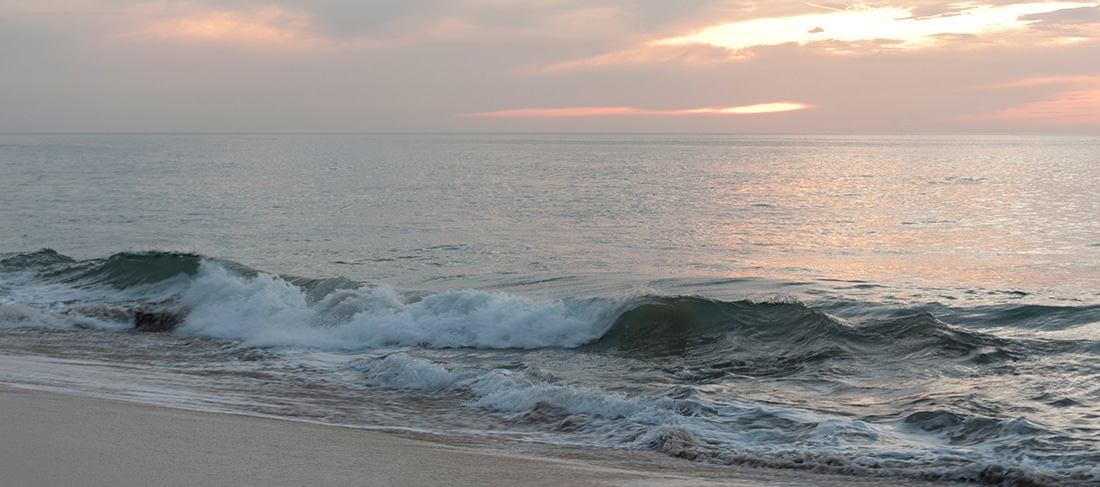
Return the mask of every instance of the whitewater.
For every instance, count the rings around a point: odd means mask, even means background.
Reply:
[[[268,416],[422,435],[462,444],[622,458],[657,454],[672,468],[720,478],[723,465],[811,472],[835,476],[1008,485],[1100,485],[1100,200],[1100,137],[613,135],[71,135],[0,135],[0,382],[188,408]]]

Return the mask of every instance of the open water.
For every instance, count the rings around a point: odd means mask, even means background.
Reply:
[[[1100,485],[1100,137],[1015,136],[523,135],[27,135],[0,135],[0,382],[190,408],[249,413],[434,436],[449,441],[538,451],[563,448],[620,457],[666,455],[671,467],[721,477],[722,465],[814,472],[855,479],[956,481],[998,485]]]

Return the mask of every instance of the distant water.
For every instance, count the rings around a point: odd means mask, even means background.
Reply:
[[[185,407],[249,413],[437,435],[469,443],[580,448],[623,455],[659,452],[683,470],[728,464],[876,478],[963,481],[996,485],[1100,485],[1100,172],[1100,137],[605,135],[0,135],[0,381]],[[135,333],[134,322],[176,326],[168,333]]]

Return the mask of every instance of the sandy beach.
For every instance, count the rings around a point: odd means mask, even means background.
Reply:
[[[651,481],[676,484],[675,478],[561,461],[544,460],[466,450],[371,431],[257,417],[165,408],[148,405],[0,386],[0,469],[6,486],[178,486],[213,485],[256,486],[304,485],[321,486],[383,486],[482,485],[486,486],[595,485],[645,485]]]
[[[426,486],[449,485],[511,486],[718,485],[749,485],[737,483],[717,482],[592,465],[573,461],[535,458],[447,446],[373,431],[259,417],[167,408],[137,403],[0,386],[0,469],[6,486],[184,486],[207,485],[258,486],[308,485],[315,486]]]
[[[208,485],[256,486],[436,486],[443,485],[524,486],[807,486],[880,485],[884,480],[755,469],[729,468],[730,478],[707,478],[664,473],[655,468],[640,469],[572,460],[533,457],[450,446],[375,431],[261,417],[177,409],[137,403],[0,385],[0,468],[5,486],[185,486]],[[891,480],[893,485],[943,485]]]

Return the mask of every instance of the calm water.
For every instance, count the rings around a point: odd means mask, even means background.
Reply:
[[[661,453],[686,471],[730,464],[877,478],[971,481],[999,485],[1100,484],[1100,197],[1100,137],[590,135],[0,135],[0,381],[181,406],[253,413],[430,434],[464,442],[592,449],[621,455]],[[168,334],[129,331],[144,312],[180,318]]]

